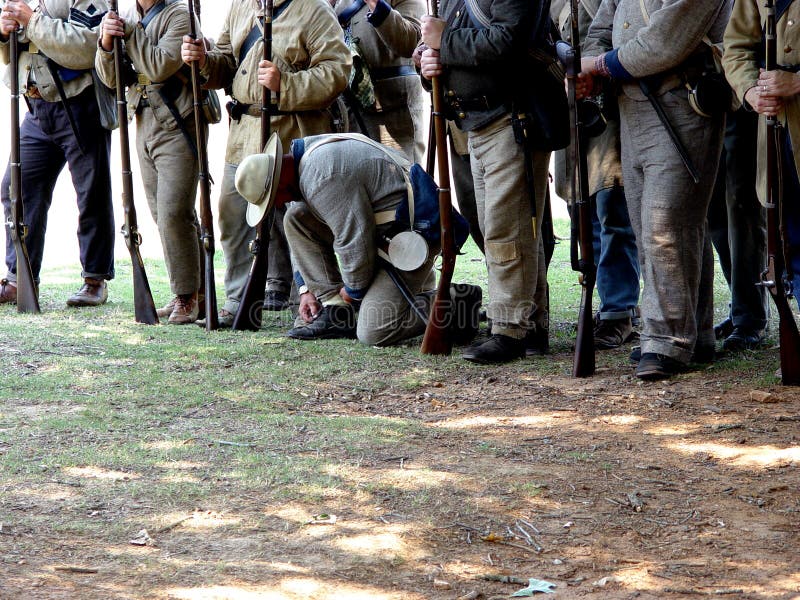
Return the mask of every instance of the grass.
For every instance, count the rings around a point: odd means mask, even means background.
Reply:
[[[372,405],[372,396],[389,388],[408,393],[440,382],[484,376],[485,369],[464,362],[458,357],[429,357],[418,354],[416,343],[377,350],[348,341],[296,342],[282,336],[291,323],[290,314],[265,315],[265,326],[259,334],[220,331],[209,333],[198,327],[144,326],[133,322],[130,271],[122,260],[110,289],[110,303],[95,310],[66,309],[63,302],[80,279],[77,267],[44,272],[41,294],[42,315],[18,315],[12,306],[0,307],[3,334],[0,348],[0,465],[4,486],[0,488],[0,507],[19,501],[20,490],[45,486],[56,481],[79,487],[83,501],[52,524],[60,533],[90,531],[108,538],[134,526],[127,520],[107,529],[85,507],[120,495],[154,507],[213,506],[221,486],[233,486],[241,495],[260,494],[273,499],[323,503],[331,496],[374,490],[392,496],[409,494],[393,485],[343,477],[349,466],[396,455],[392,448],[430,436],[444,437],[458,433],[424,430],[417,421],[380,414],[380,407]],[[568,242],[559,243],[551,266],[551,317],[556,355],[509,365],[508,373],[569,373],[579,290],[576,276],[568,268]],[[711,369],[736,370],[760,383],[774,368],[774,357],[755,352],[719,363]],[[487,284],[482,258],[470,242],[459,259],[455,280]],[[170,297],[163,262],[148,260],[146,266],[157,304]],[[315,407],[320,401],[363,406],[363,416],[320,414]],[[29,513],[27,525],[38,528],[51,520],[53,515]],[[481,454],[495,455],[500,451],[490,442],[480,442],[476,448]],[[423,485],[415,492],[413,503],[428,502],[430,492]],[[526,484],[519,492],[532,497],[542,492],[536,484]],[[571,452],[566,456],[575,461],[591,460],[589,453]],[[619,355],[599,355],[599,366],[620,360]],[[556,234],[567,237],[567,223],[557,222]],[[718,299],[727,296],[718,278]],[[725,313],[724,303],[718,304],[718,318]]]

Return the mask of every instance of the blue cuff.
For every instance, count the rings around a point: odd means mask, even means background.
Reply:
[[[392,10],[391,6],[384,0],[379,0],[374,10],[368,13],[367,18],[368,22],[375,27],[379,26],[384,22],[391,12]]]
[[[293,275],[293,278],[296,285],[298,289],[304,285],[305,285],[305,282],[302,276],[299,271],[295,271]]]
[[[361,301],[365,296],[368,290],[368,288],[357,289],[353,289],[345,285],[344,288],[347,293],[352,299]]]
[[[605,59],[606,65],[612,78],[619,81],[630,81],[636,78],[626,70],[619,60],[618,55],[619,49],[615,49],[605,54]]]

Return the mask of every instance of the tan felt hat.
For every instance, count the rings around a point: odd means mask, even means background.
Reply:
[[[281,143],[277,133],[272,133],[262,153],[248,156],[241,162],[237,168],[235,176],[235,186],[238,192],[249,204],[247,208],[246,217],[248,225],[255,227],[260,223],[266,213],[274,204],[280,178],[283,151]]]

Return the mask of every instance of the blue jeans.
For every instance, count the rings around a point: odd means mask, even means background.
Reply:
[[[640,287],[640,273],[637,246],[630,220],[623,187],[615,186],[598,191],[592,199],[596,209],[593,213],[593,232],[595,261],[597,265],[597,274],[596,285],[600,299],[599,318],[603,320],[615,320],[636,316]]]

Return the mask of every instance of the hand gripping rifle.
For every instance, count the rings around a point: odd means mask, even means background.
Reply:
[[[17,309],[19,313],[39,313],[38,288],[33,275],[25,239],[28,227],[24,224],[23,200],[21,196],[21,166],[19,106],[19,53],[18,30],[10,33],[9,45],[10,53],[11,121],[10,192],[10,216],[6,224],[11,239],[14,245],[16,256]]]
[[[269,236],[275,217],[275,209],[271,206],[256,227],[256,238],[250,242],[250,251],[253,257],[242,297],[231,329],[256,331],[260,329],[262,321],[261,317],[265,295],[268,267]],[[263,60],[272,61],[272,36],[273,0],[261,0],[264,14],[263,31]],[[265,147],[271,134],[271,125],[270,120],[272,100],[272,92],[264,86],[262,93],[261,120],[261,149]]]
[[[139,248],[142,240],[139,230],[134,200],[128,129],[127,106],[123,70],[122,39],[115,36],[113,40],[113,48],[116,84],[116,98],[119,127],[122,174],[122,201],[124,216],[122,232],[131,257],[132,269],[135,318],[136,322],[153,325],[159,323],[158,317]],[[118,0],[109,0],[109,10],[118,13]]]
[[[196,144],[199,168],[198,172],[200,199],[200,233],[202,246],[204,253],[204,290],[206,317],[205,326],[207,331],[215,330],[219,327],[214,270],[214,256],[215,252],[213,222],[210,193],[210,180],[207,149],[206,129],[204,120],[203,101],[200,79],[199,65],[195,60],[191,65],[191,75],[196,138]],[[200,10],[200,0],[189,0],[190,36],[193,40],[197,39],[197,28],[195,17],[199,20]]]
[[[446,134],[446,122],[443,112],[443,94],[440,77],[432,77],[432,97],[436,147],[436,156],[438,168],[438,196],[441,230],[441,245],[442,265],[437,290],[431,306],[430,314],[421,346],[421,352],[425,354],[448,355],[452,350],[452,341],[449,330],[453,309],[450,293],[450,287],[456,263],[456,251],[452,218],[452,204],[449,183],[450,179],[448,149]],[[431,15],[438,18],[439,8],[438,0],[431,0]]]
[[[581,69],[580,35],[578,24],[578,0],[570,0],[571,8],[571,45],[561,42],[557,45],[559,57],[564,63],[567,77],[573,162],[574,171],[572,175],[572,196],[575,202],[572,208],[572,221],[577,221],[579,256],[573,252],[572,269],[580,272],[581,296],[573,368],[573,377],[587,377],[593,375],[595,370],[594,326],[592,304],[593,292],[596,280],[596,268],[594,260],[591,204],[589,196],[588,173],[586,153],[584,124],[576,95],[576,81]],[[576,244],[573,231],[572,244]]]
[[[767,174],[767,266],[762,275],[762,285],[768,289],[772,297],[779,315],[779,332],[781,375],[783,385],[800,385],[800,334],[788,301],[790,290],[784,279],[788,253],[784,218],[783,177],[781,156],[784,145],[785,130],[776,116],[767,116],[767,127],[766,164]],[[774,0],[766,0],[765,49],[766,71],[777,69],[776,30],[775,26],[776,18]]]

